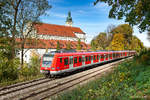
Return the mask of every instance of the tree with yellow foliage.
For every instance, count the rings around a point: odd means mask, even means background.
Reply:
[[[114,34],[113,39],[109,47],[109,49],[114,50],[124,50],[125,48],[125,43],[124,45],[125,41],[124,43],[125,39],[123,35],[124,34],[118,33],[118,34]]]

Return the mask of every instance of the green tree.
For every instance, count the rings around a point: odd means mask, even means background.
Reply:
[[[108,34],[108,35],[104,32],[100,32],[102,33],[98,33],[100,34],[94,38],[91,42],[91,47],[92,45],[93,50],[106,50],[106,49],[109,45],[111,41],[111,34]]]
[[[10,12],[4,12],[4,15],[9,17],[11,20],[11,27],[8,31],[9,35],[11,38],[10,46],[12,47],[11,50],[11,58],[13,59],[15,56],[16,42],[16,38],[20,38],[21,39],[20,43],[21,51],[21,64],[23,64],[23,56],[25,52],[24,50],[24,46],[26,42],[27,38],[30,38],[30,35],[34,36],[33,32],[34,28],[33,28],[36,23],[34,22],[38,22],[40,18],[40,16],[44,15],[47,10],[51,7],[48,2],[47,0],[15,0],[1,0],[1,2],[5,1],[7,3],[2,7],[8,10]]]
[[[144,45],[143,44],[140,40],[141,39],[139,39],[135,36],[133,36],[132,41],[130,47],[131,50],[135,50],[139,53],[144,49]]]
[[[77,48],[77,50],[81,50],[82,49],[81,45],[81,41],[82,40],[78,39]]]
[[[150,24],[149,22],[150,18],[150,0],[96,0],[94,3],[95,6],[98,2],[103,2],[109,4],[107,5],[111,6],[111,8],[109,12],[109,18],[111,18],[120,19],[125,18],[125,22],[127,22],[131,25],[133,26],[134,25],[138,25],[138,26],[141,32],[142,31],[149,30]]]
[[[59,41],[57,41],[57,45],[56,50],[60,50],[61,48],[60,49],[60,45]]]
[[[91,48],[94,52],[95,50],[96,52],[97,46],[95,39],[92,40],[90,46],[91,44]]]
[[[150,42],[150,30],[148,33],[148,39]]]

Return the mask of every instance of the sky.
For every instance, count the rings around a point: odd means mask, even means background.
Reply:
[[[65,25],[66,17],[68,16],[68,12],[71,11],[71,15],[73,20],[73,26],[76,27],[80,27],[86,34],[86,42],[89,43],[90,43],[91,40],[101,32],[105,32],[108,26],[110,25],[114,25],[116,26],[120,24],[125,24],[124,20],[120,20],[112,19],[108,18],[110,8],[107,4],[103,3],[99,3],[95,6],[94,7],[93,2],[97,0],[50,0],[49,0],[49,4],[52,5],[52,8],[47,11],[45,15],[41,17],[41,21],[45,23],[63,25]],[[144,33],[139,33],[138,29],[135,25],[134,30],[134,34],[132,35],[135,35],[143,42],[146,47],[150,47],[150,41],[148,41],[146,32]]]

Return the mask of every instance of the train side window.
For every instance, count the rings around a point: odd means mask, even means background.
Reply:
[[[86,55],[86,63],[88,61],[88,57]]]
[[[94,54],[94,60],[96,60],[96,56]]]
[[[101,58],[104,59],[104,55],[101,55]]]
[[[69,63],[68,62],[68,58],[65,58],[64,61],[64,65],[68,65]]]
[[[113,53],[113,57],[115,57],[115,53]]]
[[[74,60],[74,64],[77,63],[77,57],[75,57]]]
[[[99,57],[97,54],[97,59],[98,61]]]
[[[106,54],[106,58],[108,58],[108,54]]]
[[[80,56],[79,58],[79,62],[82,62],[82,58]]]
[[[62,58],[60,58],[60,63],[62,63]]]
[[[91,56],[89,56],[89,61],[91,61]]]
[[[73,58],[70,59],[70,64],[73,64]]]

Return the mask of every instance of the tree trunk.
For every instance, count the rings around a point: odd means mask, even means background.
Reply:
[[[22,44],[21,49],[21,67],[23,67],[24,61],[24,46]]]
[[[19,0],[17,3],[16,7],[14,8],[15,12],[14,15],[14,19],[12,20],[14,20],[12,32],[12,37],[11,50],[11,58],[12,60],[15,56],[15,40],[16,28],[17,18],[19,3],[20,5],[21,0]],[[12,6],[14,6],[13,4]]]

